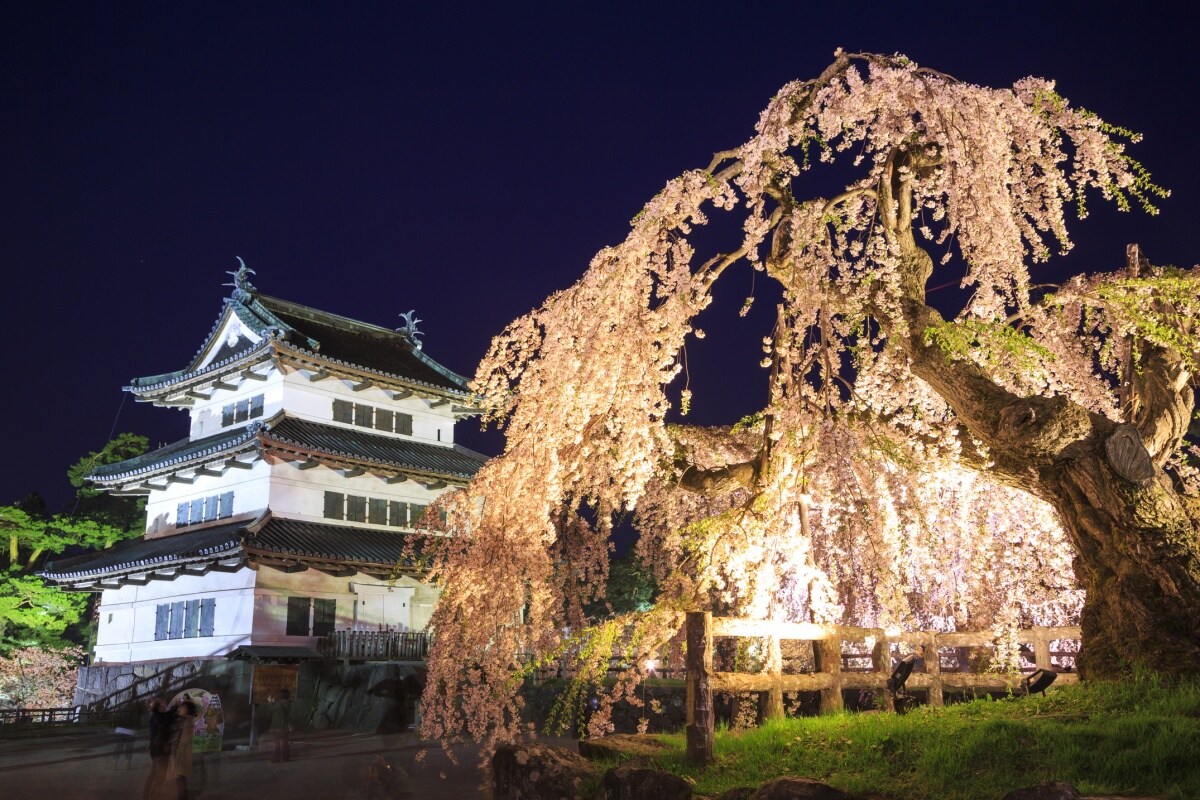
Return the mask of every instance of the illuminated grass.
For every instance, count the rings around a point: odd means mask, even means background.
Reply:
[[[975,701],[942,709],[921,708],[903,716],[888,714],[849,714],[773,721],[751,732],[718,732],[715,746],[716,762],[703,772],[692,769],[683,756],[683,734],[662,736],[679,750],[659,760],[659,767],[694,780],[697,794],[715,796],[732,787],[756,785],[781,775],[796,775],[821,780],[849,792],[881,798],[936,798],[948,800],[996,800],[1008,791],[1047,779],[1073,782],[1084,794],[1154,795],[1180,800],[1200,797],[1200,681],[1169,687],[1151,676],[1120,684],[1106,683],[1052,690],[1044,697]]]

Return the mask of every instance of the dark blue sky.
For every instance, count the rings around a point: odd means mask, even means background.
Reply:
[[[584,4],[580,3],[33,3],[7,10],[0,49],[0,150],[4,179],[0,242],[7,285],[3,298],[3,363],[11,387],[4,400],[0,503],[38,490],[58,509],[70,495],[65,468],[116,430],[146,433],[155,445],[185,436],[183,413],[122,402],[121,387],[132,377],[182,368],[215,322],[236,255],[246,258],[262,291],[382,325],[398,326],[398,314],[413,307],[424,321],[427,353],[469,375],[494,333],[580,274],[597,249],[623,238],[628,221],[667,179],[748,138],[761,108],[784,81],[815,76],[837,48],[902,53],[967,81],[1005,86],[1028,74],[1052,76],[1071,100],[1146,135],[1133,152],[1174,192],[1158,218],[1099,211],[1073,229],[1079,247],[1053,270],[1060,272],[1117,268],[1126,241],[1139,241],[1156,263],[1195,263],[1190,240],[1200,208],[1194,101],[1199,74],[1189,23],[1142,3],[1109,17],[1095,4],[988,4],[989,11],[958,11],[968,3],[886,5],[787,3]],[[773,319],[766,302],[746,321],[735,316],[751,278],[734,274],[704,326],[712,334],[691,360],[697,422],[729,420],[762,405],[762,376],[748,367],[758,360],[757,342]],[[499,446],[470,434],[471,422],[460,424],[461,438],[484,450]]]

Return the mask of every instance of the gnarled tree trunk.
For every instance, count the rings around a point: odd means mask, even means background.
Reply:
[[[911,275],[903,308],[905,333],[891,339],[908,354],[914,373],[924,379],[947,401],[970,434],[988,446],[996,476],[1051,503],[1075,548],[1075,573],[1087,595],[1082,615],[1083,645],[1078,664],[1083,677],[1109,677],[1128,673],[1135,665],[1172,674],[1200,673],[1200,503],[1179,494],[1163,467],[1186,433],[1195,405],[1189,375],[1181,359],[1155,346],[1144,347],[1132,381],[1131,422],[1122,424],[1089,412],[1064,397],[1021,397],[1004,390],[969,360],[952,360],[927,341],[925,331],[944,321],[938,312],[925,304],[924,283],[931,267],[928,255],[914,243],[910,228],[898,225],[894,230]]]

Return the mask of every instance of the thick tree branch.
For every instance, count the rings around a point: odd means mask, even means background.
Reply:
[[[1179,355],[1156,346],[1144,345],[1144,351],[1140,360],[1140,370],[1131,376],[1133,403],[1131,418],[1141,437],[1143,444],[1156,465],[1161,467],[1178,448],[1188,431],[1195,408],[1194,394],[1190,385],[1191,375]]]

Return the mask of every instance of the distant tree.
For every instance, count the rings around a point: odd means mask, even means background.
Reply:
[[[86,484],[85,476],[97,466],[122,460],[146,452],[146,438],[122,433],[99,451],[89,453],[69,469],[68,477],[78,490],[78,502],[72,512],[49,516],[40,497],[32,494],[17,504],[0,507],[0,539],[7,543],[6,562],[0,574],[0,649],[37,644],[54,647],[82,638],[85,634],[76,628],[87,623],[85,617],[92,596],[87,593],[68,592],[45,583],[36,574],[49,556],[60,555],[70,548],[81,551],[108,548],[121,540],[142,534],[141,502],[125,498],[108,498]]]
[[[70,707],[77,681],[76,669],[82,660],[83,652],[77,647],[54,648],[38,647],[23,647],[0,653],[0,708],[24,708],[37,709]]]
[[[495,339],[474,380],[491,418],[506,425],[506,451],[483,468],[463,494],[446,499],[453,535],[439,539],[432,572],[445,588],[432,618],[437,630],[423,707],[423,732],[448,739],[465,731],[489,741],[519,735],[521,709],[511,676],[524,663],[565,653],[604,666],[615,643],[649,653],[678,628],[683,609],[717,607],[773,618],[908,628],[993,627],[1012,655],[1014,629],[1024,622],[1079,619],[1085,636],[1079,664],[1085,677],[1122,675],[1136,666],[1177,674],[1200,670],[1200,478],[1189,434],[1200,355],[1200,270],[1153,267],[1134,251],[1120,272],[1079,276],[1052,288],[1033,281],[1029,267],[1071,247],[1066,212],[1085,213],[1089,195],[1144,209],[1164,193],[1124,148],[1136,136],[1070,104],[1047,79],[1027,78],[1004,90],[972,85],[896,56],[840,53],[820,77],[786,84],[761,113],[754,137],[667,184],[632,221],[627,239],[598,253],[580,280],[515,321]],[[712,301],[713,286],[737,263],[748,264],[782,296],[759,351],[769,401],[753,421],[721,429],[667,424],[671,407],[687,412],[691,388],[671,385],[684,373],[684,343],[704,336],[697,317]],[[580,612],[605,589],[612,517],[636,512],[640,550],[656,568],[662,593],[638,632],[621,634]],[[804,180],[812,167],[837,160],[849,179],[830,197],[815,196]],[[720,246],[721,229],[695,234],[712,214],[735,218],[735,239]],[[965,291],[928,297],[934,272]],[[628,696],[638,676],[633,668],[618,681],[611,697]],[[588,724],[601,733],[609,722],[603,707]]]
[[[88,477],[96,468],[132,458],[144,454],[148,449],[148,440],[145,436],[129,433],[120,433],[100,450],[88,453],[68,469],[68,478],[72,486],[77,487],[76,500],[70,515],[100,522],[125,530],[140,529],[144,522],[145,499],[140,497],[119,496],[100,490],[91,484]]]

